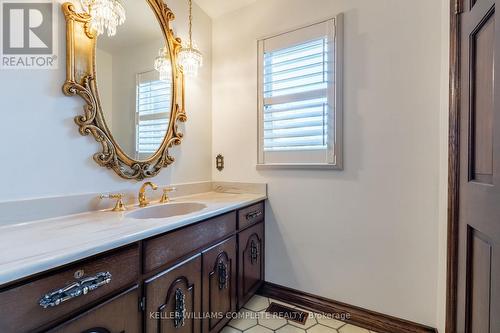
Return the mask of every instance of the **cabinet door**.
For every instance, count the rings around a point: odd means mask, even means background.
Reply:
[[[51,333],[135,333],[140,332],[140,314],[138,304],[139,297],[137,288],[132,289],[88,311],[80,316],[61,325],[49,331]]]
[[[201,327],[199,318],[201,311],[201,253],[149,279],[145,284],[146,310],[146,332],[153,333],[171,333],[175,332],[182,333],[200,333]]]
[[[239,285],[238,298],[238,306],[240,308],[250,299],[260,286],[264,278],[264,223],[260,223],[243,231],[239,235],[239,258],[238,281]]]
[[[203,333],[216,333],[220,331],[230,319],[225,314],[236,310],[236,237],[233,237],[208,250],[203,253],[203,313],[212,314],[203,320]]]

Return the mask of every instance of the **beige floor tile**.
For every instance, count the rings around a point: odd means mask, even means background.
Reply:
[[[244,306],[244,308],[257,312],[265,310],[269,306],[269,302],[268,298],[262,296],[256,295],[255,294]]]
[[[305,330],[299,328],[291,325],[287,325],[283,327],[277,330],[276,329],[276,333],[305,333]]]
[[[377,333],[344,322],[305,310],[299,308],[281,301],[257,295],[255,295],[246,303],[240,313],[241,317],[233,320],[220,333],[315,333]],[[264,312],[272,301],[273,302],[310,313],[304,325]]]
[[[229,326],[225,326],[221,331],[221,333],[240,333],[242,332],[234,328]]]
[[[337,330],[330,327],[324,326],[320,324],[319,324],[312,327],[307,330],[307,333],[338,333],[338,331]]]
[[[337,329],[344,325],[345,325],[345,323],[341,321],[336,320],[323,315],[317,314],[316,320],[317,318],[318,323],[329,327]]]
[[[349,324],[347,324],[339,329],[339,332],[342,333],[368,333],[370,332],[366,329],[362,328]]]
[[[265,327],[258,325],[257,325],[245,331],[245,333],[273,333],[273,331]]]
[[[270,329],[275,330],[280,329],[278,328],[282,327],[287,324],[287,320],[276,315],[271,314],[266,312],[262,312],[261,315],[258,320],[259,325],[261,325]]]
[[[231,320],[231,321],[228,325],[232,327],[243,331],[257,325],[256,313],[251,311],[245,310],[241,310],[240,313],[241,316],[235,319]]]

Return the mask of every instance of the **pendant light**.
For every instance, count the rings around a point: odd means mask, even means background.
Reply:
[[[163,81],[167,81],[171,79],[172,72],[171,61],[170,63],[170,58],[167,47],[165,46],[159,49],[159,56],[155,58],[154,65],[155,70],[159,72],[159,79]]]
[[[189,0],[189,44],[181,48],[178,55],[178,64],[182,69],[184,74],[191,77],[196,77],[198,73],[198,69],[202,66],[203,58],[201,52],[197,49],[192,40],[192,0]]]
[[[125,22],[125,10],[119,0],[81,0],[81,4],[83,8],[91,17],[90,28],[95,31],[99,35],[103,34],[106,29],[107,31],[107,36],[115,36],[117,27]]]

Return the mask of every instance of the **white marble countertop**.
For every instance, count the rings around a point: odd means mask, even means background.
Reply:
[[[184,215],[158,219],[133,219],[125,215],[140,208],[131,208],[126,212],[97,211],[35,221],[0,226],[0,285],[13,281],[97,254],[187,225],[264,200],[266,196],[262,194],[236,194],[230,193],[208,192],[175,198],[171,202],[196,202],[205,204],[206,208],[196,212]]]

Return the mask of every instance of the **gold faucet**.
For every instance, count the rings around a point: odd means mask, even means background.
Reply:
[[[139,206],[142,207],[146,207],[149,203],[149,202],[146,197],[145,192],[147,186],[150,186],[153,190],[157,190],[158,186],[155,184],[151,182],[145,182],[141,187],[139,191],[138,199],[139,201]]]

